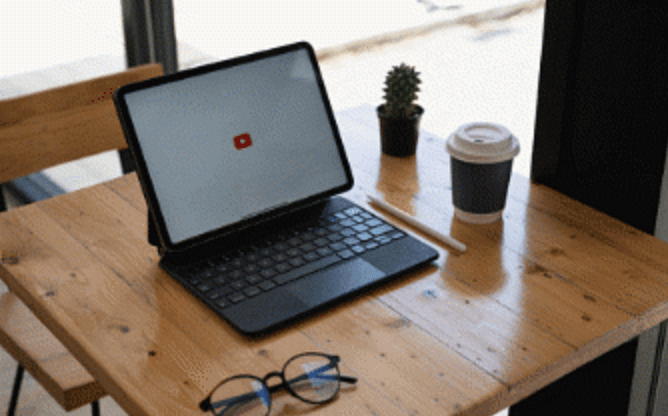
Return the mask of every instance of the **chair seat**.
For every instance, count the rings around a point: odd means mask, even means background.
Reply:
[[[63,408],[67,411],[89,404],[107,395],[106,391],[60,342],[32,313],[14,293],[8,292],[0,295],[0,343],[10,355],[24,367]]]

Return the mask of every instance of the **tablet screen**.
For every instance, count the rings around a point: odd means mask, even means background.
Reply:
[[[316,70],[306,48],[299,49],[221,68],[192,76],[124,93],[123,97],[129,118],[171,243],[176,244],[212,231],[250,219],[309,197],[344,187],[350,182],[344,154],[325,103]]]

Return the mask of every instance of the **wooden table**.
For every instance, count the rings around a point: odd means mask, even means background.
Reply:
[[[433,227],[450,234],[469,246],[463,255],[419,234],[413,233],[439,250],[440,258],[430,266],[260,340],[244,338],[157,267],[158,252],[146,242],[146,206],[134,173],[98,186],[0,214],[0,248],[4,248],[0,276],[107,389],[129,415],[201,415],[197,404],[219,380],[240,373],[263,374],[280,369],[288,358],[303,351],[324,351],[342,356],[342,373],[360,378],[356,387],[344,387],[335,401],[323,407],[310,406],[284,394],[274,397],[272,414],[375,415],[489,415],[511,405],[580,366],[668,318],[668,244],[520,176],[513,175],[503,221],[488,225],[468,225],[453,218],[448,161],[443,138],[423,131],[416,157],[401,159],[381,155],[374,108],[368,104],[336,115],[357,182],[347,196],[367,207],[364,194],[374,193]],[[404,229],[411,229],[397,220],[387,219]]]

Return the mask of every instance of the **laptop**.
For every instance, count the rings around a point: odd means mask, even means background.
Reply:
[[[134,161],[151,218],[157,232],[161,268],[241,333],[251,336],[260,336],[437,259],[438,252],[368,211],[339,195],[353,187],[353,177],[312,47],[307,42],[301,42],[120,87],[113,97]]]

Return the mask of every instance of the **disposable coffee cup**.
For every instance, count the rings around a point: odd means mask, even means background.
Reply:
[[[513,158],[520,152],[519,141],[506,127],[491,123],[471,123],[459,127],[448,139],[446,143],[446,149],[451,156],[451,172],[453,199],[456,217],[464,222],[482,224],[491,223],[500,219],[505,205],[512,167]]]

